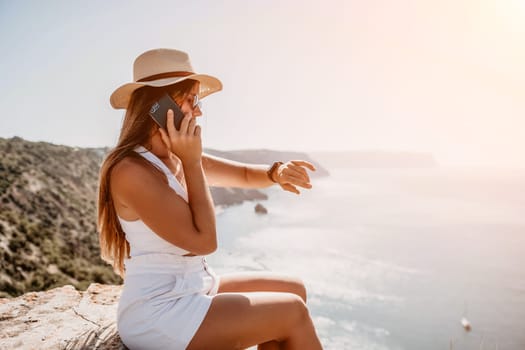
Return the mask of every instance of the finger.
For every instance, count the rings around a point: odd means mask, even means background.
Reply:
[[[292,184],[297,185],[306,188],[311,188],[312,186],[312,185],[293,175],[287,174],[285,174],[285,180],[286,180],[290,183],[294,183]]]
[[[294,163],[289,163],[288,166],[289,169],[293,169],[294,171],[299,173],[303,175],[306,179],[308,179],[308,175],[306,171],[303,167],[292,164]]]
[[[196,123],[196,118],[192,118],[189,122],[188,127],[188,135],[194,135],[195,131]]]
[[[288,184],[284,184],[280,186],[285,190],[293,193],[300,194],[300,192],[292,185]]]
[[[296,175],[289,172],[283,172],[281,176],[283,178],[290,181],[299,182],[305,182],[302,178],[302,177]]]
[[[290,165],[287,169],[287,171],[299,178],[303,181],[306,182],[310,182],[309,177],[306,173],[306,171],[301,167],[296,166],[294,165]]]
[[[309,168],[310,170],[315,171],[317,171],[316,170],[315,166],[311,163],[306,161],[300,160],[292,160],[291,162],[295,165],[301,166],[305,166]]]
[[[173,110],[169,109],[167,113],[167,123],[166,127],[167,127],[168,136],[175,135],[177,131],[174,125],[174,115]]]
[[[308,183],[303,182],[289,181],[288,184],[293,184],[291,185],[299,186],[306,189],[311,189],[312,187],[312,185]]]
[[[187,134],[188,130],[188,126],[191,119],[191,114],[189,113],[185,115],[185,116],[182,120],[179,131],[183,134]]]
[[[195,134],[193,135],[198,136],[200,137],[201,135],[201,128],[198,124],[195,128]]]

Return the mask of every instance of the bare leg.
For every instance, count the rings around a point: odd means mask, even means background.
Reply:
[[[275,341],[282,342],[282,349],[318,350],[322,348],[305,304],[301,298],[294,294],[288,293],[261,292],[257,293],[222,293],[215,296],[204,320],[187,349],[243,349],[254,345]]]
[[[285,292],[296,294],[306,303],[307,294],[303,283],[300,279],[268,272],[239,272],[221,275],[219,293],[230,292],[247,292],[262,291]],[[283,345],[276,341],[272,341],[257,345],[259,350],[269,350],[280,349]]]
[[[307,295],[305,287],[303,283],[300,279],[266,272],[240,272],[221,275],[218,293],[229,292],[254,292],[259,291],[286,292],[296,294],[306,303]]]
[[[218,293],[231,292],[247,292],[262,291],[285,292],[296,294],[306,303],[306,290],[303,283],[300,279],[290,277],[267,272],[240,272],[221,275],[220,284]],[[279,350],[283,345],[276,341],[272,341],[257,345],[259,350]]]

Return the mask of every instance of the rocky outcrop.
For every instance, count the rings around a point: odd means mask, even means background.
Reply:
[[[122,286],[93,283],[84,291],[78,291],[72,285],[68,285],[41,292],[31,292],[15,298],[0,298],[0,349],[101,349],[122,350],[126,348],[120,340],[116,327],[116,312]]]
[[[267,214],[268,212],[268,210],[261,204],[259,203],[258,202],[254,208],[254,211],[259,214]]]
[[[222,207],[226,207],[243,203],[245,201],[264,200],[268,200],[268,195],[260,191],[252,189],[230,188],[210,187],[210,191],[212,195],[214,203]]]

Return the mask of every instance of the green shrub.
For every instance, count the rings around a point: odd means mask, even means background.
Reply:
[[[32,271],[36,271],[38,267],[38,266],[36,262],[32,260],[23,260],[19,266],[25,271],[29,272]]]
[[[15,253],[19,251],[21,249],[25,248],[27,243],[25,239],[17,237],[12,237],[10,241],[9,242],[8,246],[11,251]]]
[[[8,293],[6,294],[14,296],[16,295],[20,295],[22,293],[21,292],[17,287],[13,285],[9,282],[8,281],[0,280],[0,291],[3,292]]]
[[[65,259],[58,261],[57,265],[60,270],[65,274],[72,277],[75,275],[75,267],[72,262],[68,259]]]
[[[25,234],[29,233],[28,232],[26,223],[24,221],[20,221],[18,225],[17,226],[17,230],[22,233]]]

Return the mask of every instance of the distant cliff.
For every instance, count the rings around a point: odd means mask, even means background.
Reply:
[[[429,153],[407,152],[381,151],[342,151],[340,152],[310,152],[309,155],[316,159],[329,169],[338,168],[426,168],[439,166],[433,155]]]
[[[99,168],[108,149],[102,148],[77,148],[42,142],[30,142],[18,137],[7,139],[0,138],[0,243],[0,296],[15,296],[30,291],[38,291],[69,284],[83,291],[91,283],[118,284],[123,282],[99,256],[98,234],[96,228],[96,195]],[[208,149],[209,153],[218,154],[230,159],[242,160],[251,163],[270,163],[276,160],[309,159],[307,155],[295,153],[291,154],[273,151],[222,152]],[[268,198],[264,191],[234,188],[212,188],[211,190],[215,205],[225,206],[237,204],[247,200],[263,200]]]
[[[310,153],[290,151],[277,151],[264,149],[221,151],[210,149],[206,149],[205,152],[214,155],[241,162],[250,163],[256,163],[271,164],[276,161],[304,160],[314,164],[317,170],[313,172],[308,171],[311,178],[321,177],[330,175],[324,167],[324,163],[315,157]]]

